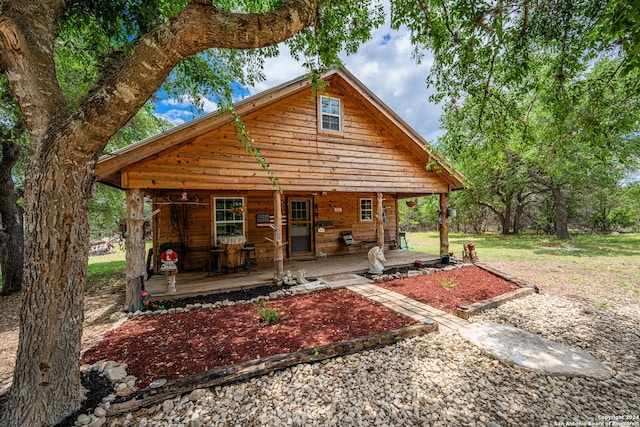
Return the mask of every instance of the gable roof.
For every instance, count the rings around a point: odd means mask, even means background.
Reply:
[[[197,137],[220,128],[232,122],[230,116],[219,111],[202,116],[166,131],[150,137],[108,154],[101,156],[96,167],[96,174],[98,181],[122,188],[120,177],[122,171],[144,161],[161,155],[169,150],[175,149]],[[435,172],[446,184],[449,190],[463,189],[465,178],[458,172],[454,171],[443,157],[434,152],[430,145],[414,130],[356,78],[344,68],[337,68],[329,71],[322,76],[323,81],[331,81],[338,80],[347,87],[351,95],[358,98],[360,103],[383,117],[386,126],[395,130],[405,136],[406,147],[421,165],[430,165],[431,173]],[[313,83],[310,77],[302,76],[237,102],[234,107],[238,116],[243,117],[305,90],[311,90]],[[418,189],[415,194],[421,194]]]

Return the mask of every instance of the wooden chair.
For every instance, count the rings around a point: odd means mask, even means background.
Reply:
[[[398,234],[399,238],[399,242],[400,249],[409,249],[407,240],[406,235],[408,233],[404,232],[399,232]]]

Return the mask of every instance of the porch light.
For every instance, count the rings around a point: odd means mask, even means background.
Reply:
[[[188,201],[188,195],[186,191],[183,191],[181,194],[181,201],[185,202]]]

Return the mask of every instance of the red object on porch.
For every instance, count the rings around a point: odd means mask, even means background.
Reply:
[[[170,249],[167,249],[169,250],[163,252],[160,257],[162,261],[174,261],[174,262],[178,259],[178,255],[177,252]]]

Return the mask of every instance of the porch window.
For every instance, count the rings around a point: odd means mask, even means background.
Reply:
[[[328,96],[320,96],[321,130],[324,130],[340,132],[342,131],[341,104],[340,99],[327,97]]]
[[[244,198],[214,198],[214,204],[215,210],[214,214],[215,222],[214,226],[215,234],[214,238],[217,243],[219,236],[230,235],[244,235],[244,229],[245,207]]]
[[[360,221],[373,221],[373,199],[369,198],[360,199]]]

